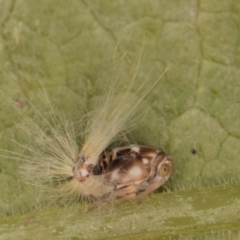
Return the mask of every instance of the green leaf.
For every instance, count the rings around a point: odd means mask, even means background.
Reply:
[[[16,174],[17,163],[12,160],[0,157],[0,215],[0,231],[2,239],[12,239],[16,236],[21,239],[30,239],[34,236],[38,239],[161,239],[239,239],[239,190],[240,108],[240,46],[239,42],[240,4],[237,0],[203,0],[198,2],[191,0],[169,1],[164,0],[154,1],[141,0],[121,1],[100,0],[96,1],[62,1],[0,0],[0,89],[2,93],[0,97],[0,149],[15,151],[18,147],[11,140],[22,141],[15,124],[23,121],[21,115],[33,116],[29,101],[44,114],[48,114],[44,104],[41,81],[50,99],[69,120],[82,117],[86,110],[94,105],[96,93],[109,82],[108,73],[111,69],[111,63],[117,44],[132,57],[137,55],[144,39],[144,56],[141,73],[144,78],[157,77],[162,73],[162,66],[169,66],[169,69],[143,105],[149,109],[141,125],[136,127],[131,134],[133,141],[161,148],[170,154],[174,160],[174,173],[167,187],[173,191],[160,193],[146,199],[142,205],[127,203],[105,211],[104,207],[84,215],[85,205],[50,208],[45,208],[43,203],[38,203],[39,211],[25,210],[31,207],[32,198],[38,199],[37,193],[33,194],[29,186],[22,183]],[[6,155],[5,151],[0,150],[0,155]],[[8,102],[12,102],[16,109],[12,108]],[[155,71],[149,72],[152,66]]]

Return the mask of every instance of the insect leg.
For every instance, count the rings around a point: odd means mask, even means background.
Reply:
[[[136,187],[134,185],[130,185],[130,186],[125,187],[117,190],[113,192],[113,195],[112,195],[116,202],[119,203],[129,200],[130,200],[136,197]]]
[[[162,184],[161,182],[155,182],[151,184],[150,184],[144,191],[138,194],[138,197],[143,198],[145,197],[160,187]]]

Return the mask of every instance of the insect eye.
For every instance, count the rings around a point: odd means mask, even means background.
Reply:
[[[166,176],[170,174],[171,172],[171,164],[169,163],[164,163],[160,168],[159,172],[161,176],[165,177]]]

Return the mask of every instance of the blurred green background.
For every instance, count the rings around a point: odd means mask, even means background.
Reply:
[[[68,119],[77,119],[94,106],[95,98],[100,88],[109,82],[108,74],[116,46],[128,51],[129,56],[137,56],[144,38],[144,56],[141,72],[145,78],[154,77],[161,74],[163,65],[170,68],[143,105],[148,107],[148,114],[142,121],[141,127],[133,130],[131,136],[136,142],[162,148],[174,158],[174,173],[167,187],[173,191],[152,195],[140,206],[135,203],[128,203],[109,209],[100,209],[88,214],[84,214],[85,204],[47,209],[39,203],[39,211],[26,211],[26,207],[30,205],[33,197],[29,187],[21,183],[14,171],[16,163],[1,157],[0,162],[0,238],[37,239],[171,239],[238,239],[240,226],[239,162],[240,144],[240,69],[240,2],[236,0],[180,0],[176,1],[158,0],[133,0],[63,1],[0,0],[0,89],[2,93],[0,97],[0,148],[12,150],[17,146],[12,144],[11,139],[20,139],[14,125],[22,120],[19,111],[31,116],[31,112],[24,99],[28,99],[35,106],[43,112],[41,81],[50,99]],[[18,111],[12,109],[7,102],[6,96],[17,106]],[[151,66],[156,70],[149,74]],[[6,154],[0,149],[0,154]]]

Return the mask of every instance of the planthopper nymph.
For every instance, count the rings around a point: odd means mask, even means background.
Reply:
[[[100,156],[96,164],[91,163],[89,157],[82,153],[79,154],[73,168],[73,178],[77,180],[79,183],[84,185],[85,190],[84,194],[96,197],[102,197],[111,194],[111,197],[117,202],[121,202],[135,198],[137,196],[142,197],[146,196],[164,184],[170,177],[172,170],[172,158],[162,151],[150,147],[138,145],[128,145],[130,146],[116,147],[109,151],[104,151]]]
[[[27,145],[17,143],[24,151],[14,153],[14,159],[21,160],[20,171],[24,181],[38,187],[42,191],[48,192],[44,196],[54,203],[58,202],[63,204],[79,202],[81,200],[89,200],[96,203],[111,201],[118,203],[137,197],[141,198],[147,196],[165,183],[169,178],[172,172],[172,158],[163,151],[151,147],[135,144],[124,144],[111,148],[112,144],[116,144],[116,140],[125,138],[131,129],[138,117],[138,112],[145,98],[157,84],[161,76],[156,79],[152,78],[143,78],[138,75],[141,57],[141,53],[136,63],[121,75],[110,80],[108,85],[92,110],[85,115],[83,123],[79,123],[76,130],[75,126],[68,120],[64,120],[57,111],[50,103],[45,93],[45,98],[49,111],[47,118],[34,106],[35,117],[38,121],[28,117],[20,127],[21,131],[28,141]],[[77,137],[79,130],[82,137],[80,143]],[[125,53],[118,63],[125,62]]]

